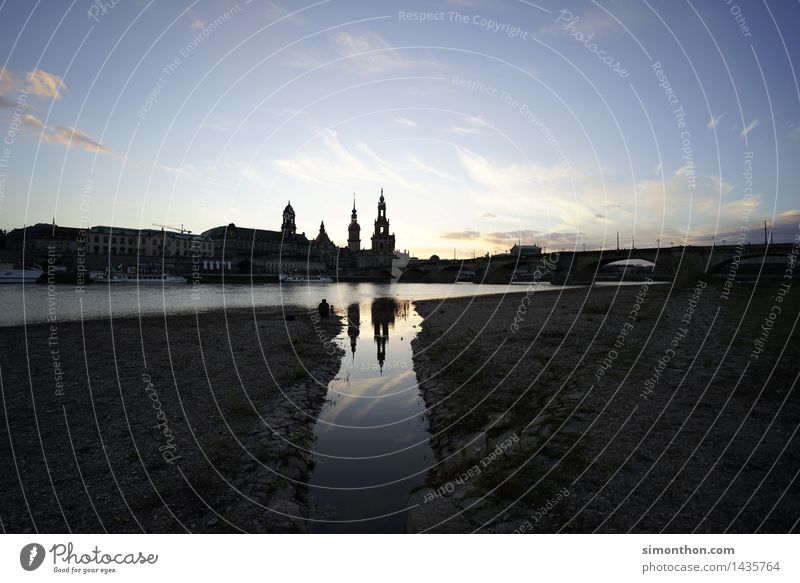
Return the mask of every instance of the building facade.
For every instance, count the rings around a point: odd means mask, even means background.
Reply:
[[[127,256],[176,258],[180,257],[187,258],[200,257],[204,259],[214,259],[214,242],[210,237],[203,235],[151,229],[122,228],[106,226],[95,226],[88,230],[87,241],[88,253],[94,255],[109,255],[113,257]]]

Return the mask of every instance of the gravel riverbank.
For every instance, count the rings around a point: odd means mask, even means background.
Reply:
[[[408,531],[421,532],[790,532],[800,517],[800,487],[794,480],[800,467],[796,433],[800,422],[800,401],[795,387],[800,346],[795,328],[800,305],[795,289],[778,301],[779,288],[737,287],[727,300],[719,287],[701,282],[693,289],[673,291],[666,285],[585,288],[566,291],[416,302],[415,308],[425,319],[414,344],[414,366],[426,404],[437,465],[430,473],[427,486],[412,495]]]
[[[342,322],[336,317],[316,324],[304,309],[284,308],[133,318],[94,320],[2,328],[0,339],[0,374],[4,415],[0,428],[0,486],[3,492],[0,519],[4,532],[305,532],[313,427],[325,399],[328,383],[338,371],[341,355],[334,344],[324,342],[340,333]],[[284,321],[284,312],[295,316]]]

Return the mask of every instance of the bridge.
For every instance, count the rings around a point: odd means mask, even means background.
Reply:
[[[659,272],[668,274],[678,286],[691,285],[701,278],[710,275],[724,278],[731,270],[732,263],[750,259],[761,261],[778,260],[785,262],[793,247],[792,243],[773,244],[694,246],[609,250],[555,252],[538,255],[516,255],[506,254],[472,260],[411,261],[397,280],[403,282],[425,282],[450,283],[460,280],[470,280],[476,283],[509,283],[513,278],[517,281],[548,281],[557,285],[583,285],[593,283],[604,266],[615,262],[639,260],[653,263]],[[740,270],[736,267],[734,275]]]
[[[594,282],[598,272],[605,265],[620,261],[641,260],[650,262],[670,274],[673,281],[680,286],[691,285],[699,279],[708,275],[723,276],[730,271],[731,263],[751,259],[761,260],[772,257],[785,259],[792,251],[792,243],[780,244],[689,246],[680,246],[676,247],[576,252],[559,253],[550,283],[562,285],[573,284],[588,284]]]

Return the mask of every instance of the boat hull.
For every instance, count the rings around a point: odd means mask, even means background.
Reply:
[[[0,284],[6,283],[8,284],[35,283],[41,276],[43,272],[36,270],[6,270],[4,271],[0,271]]]
[[[143,286],[147,285],[151,286],[156,285],[178,285],[187,283],[186,279],[182,277],[171,277],[163,279],[148,279],[126,278],[108,278],[101,277],[94,279],[95,283],[103,284],[126,285],[136,285]]]

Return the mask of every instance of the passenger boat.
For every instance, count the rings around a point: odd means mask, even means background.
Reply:
[[[136,274],[110,273],[106,272],[96,277],[92,280],[97,283],[122,284],[151,285],[182,284],[187,284],[186,278],[170,274]]]
[[[334,281],[331,277],[319,275],[294,275],[282,274],[278,277],[281,283],[331,283]]]
[[[0,283],[35,283],[41,276],[43,272],[41,268],[35,264],[29,268],[15,268],[10,264],[6,265],[0,267]]]

